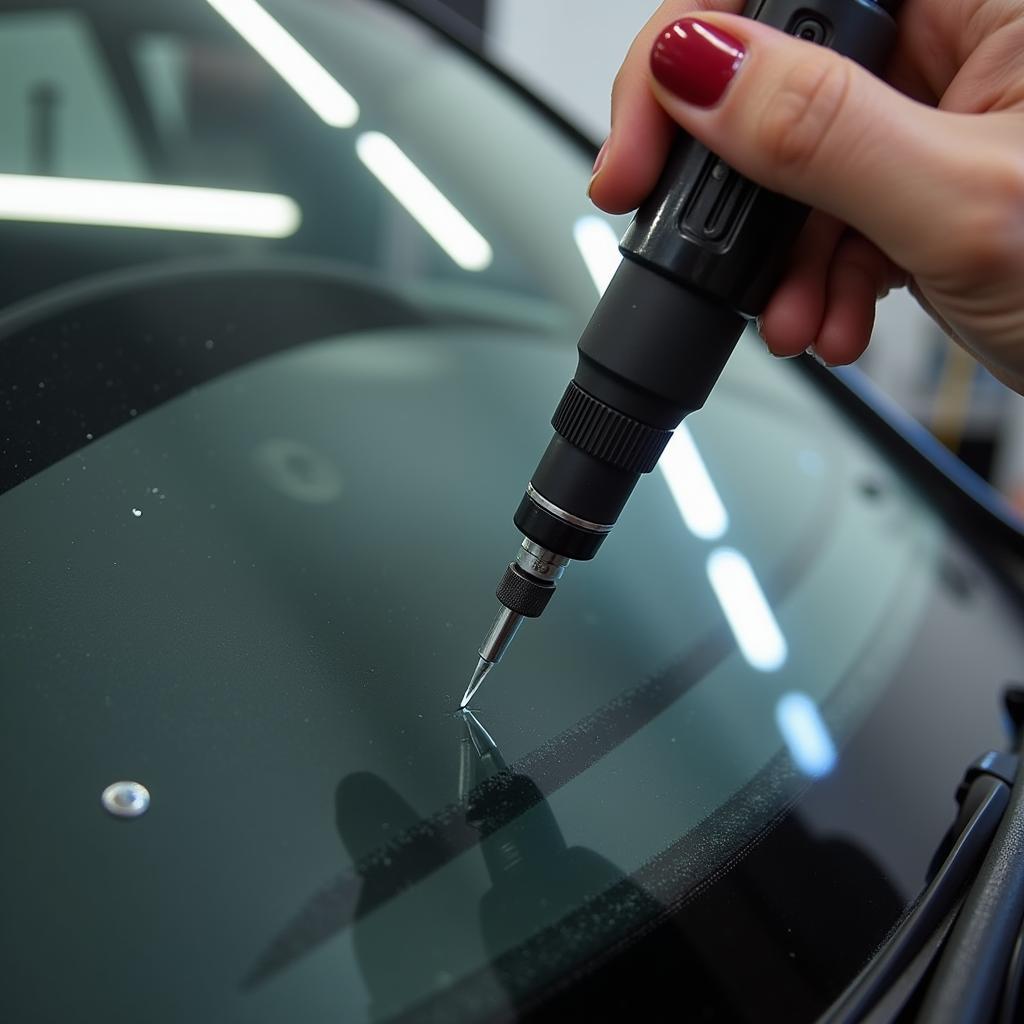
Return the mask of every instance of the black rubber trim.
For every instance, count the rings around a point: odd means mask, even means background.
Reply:
[[[946,916],[989,847],[1010,799],[1010,787],[993,776],[981,775],[975,780],[965,801],[973,810],[941,866],[914,907],[869,964],[819,1020],[819,1024],[855,1024],[863,1019],[893,984]]]
[[[1020,869],[1024,856],[1024,788],[1018,780],[1010,790],[1009,803],[942,954],[920,1011],[920,1020],[935,1024],[991,1021],[999,1003],[1018,932],[1024,920],[1024,872]]]
[[[616,467],[631,473],[646,473],[653,470],[672,435],[672,431],[651,427],[621,413],[590,395],[571,380],[552,418],[552,425],[557,433],[574,446]]]

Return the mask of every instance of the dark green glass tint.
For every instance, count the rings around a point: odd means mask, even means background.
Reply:
[[[485,736],[454,713],[490,615],[496,575],[519,541],[509,521],[574,361],[575,332],[596,295],[591,277],[611,229],[585,219],[586,160],[474,65],[409,22],[358,4],[327,15],[297,6],[273,10],[359,98],[361,121],[349,130],[323,125],[200,3],[184,25],[134,23],[124,52],[164,62],[155,94],[173,106],[176,52],[199,64],[204,45],[236,53],[232,88],[258,83],[259,109],[233,107],[235,165],[194,109],[168,152],[214,169],[220,185],[292,195],[303,209],[303,233],[273,243],[131,228],[0,223],[0,238],[56,254],[53,267],[18,269],[21,306],[0,315],[10,488],[0,499],[0,750],[7,777],[0,928],[7,983],[0,991],[4,1019],[356,1021],[408,1015],[471,1020],[516,1007],[659,916],[744,846],[815,780],[841,774],[846,742],[905,678],[935,621],[951,650],[974,649],[985,703],[1022,654],[1019,625],[987,575],[891,466],[808,384],[747,339],[710,403],[639,490],[596,562],[572,566],[542,622],[529,624],[474,708]],[[489,240],[493,265],[461,269],[351,156],[362,129],[392,136]],[[827,832],[862,839],[899,910],[920,884],[927,833],[906,854],[864,810],[864,796],[831,802]],[[973,725],[943,750],[927,827],[945,813],[960,763],[988,727]],[[140,819],[116,820],[101,809],[100,791],[118,778],[146,784],[153,804]],[[962,668],[952,654],[915,671],[937,693],[959,693]],[[794,903],[794,929],[812,933],[824,908]],[[902,764],[909,714],[878,754]],[[128,164],[59,174],[133,176]],[[959,733],[940,713],[923,731]]]

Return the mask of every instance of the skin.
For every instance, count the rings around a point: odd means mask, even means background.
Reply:
[[[761,334],[775,356],[793,356],[811,347],[827,364],[852,363],[868,346],[877,299],[894,287],[905,286],[946,332],[1008,386],[1024,395],[1024,0],[906,0],[899,18],[899,39],[883,82],[832,52],[737,16],[739,0],[666,0],[637,36],[616,78],[612,96],[612,130],[596,166],[589,193],[596,206],[615,214],[635,209],[653,187],[678,124],[748,177],[814,207],[786,274],[760,319]],[[692,106],[662,87],[650,73],[649,54],[657,35],[676,20],[689,14],[721,28],[742,42],[747,53],[721,99],[710,110]]]

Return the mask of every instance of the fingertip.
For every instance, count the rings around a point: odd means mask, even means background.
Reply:
[[[875,247],[862,238],[856,236],[845,240],[838,249],[829,272],[827,308],[814,344],[814,351],[829,366],[847,365],[860,357],[868,346],[874,324],[877,299],[887,275],[888,261]]]
[[[867,303],[856,303],[848,300],[830,305],[820,331],[810,350],[828,367],[848,365],[856,361],[868,347],[874,322],[874,301]]]
[[[636,210],[643,198],[628,181],[622,181],[621,176],[613,174],[609,179],[603,171],[593,176],[588,186],[587,196],[596,207],[609,214],[624,214]]]
[[[631,59],[620,71],[613,90],[611,119],[612,130],[604,146],[599,165],[588,186],[588,194],[596,206],[609,213],[623,213],[636,209],[652,191],[662,171],[673,139],[679,130],[651,95],[644,72]]]
[[[814,338],[820,326],[824,300],[823,288],[805,279],[785,279],[777,289],[760,318],[759,331],[771,353],[783,359],[798,355],[804,351]]]
[[[814,340],[820,329],[825,308],[828,267],[844,227],[832,218],[814,211],[803,229],[795,245],[787,272],[762,313],[762,336],[773,355],[786,358],[802,354]]]
[[[697,9],[706,10],[724,9],[739,12],[744,0],[665,0],[636,36],[614,80],[611,99],[611,121],[613,129],[603,163],[588,185],[588,194],[596,206],[608,213],[619,214],[634,210],[646,199],[658,181],[672,142],[680,129],[652,94],[649,67],[649,58],[652,44],[665,25]]]
[[[590,196],[593,186],[603,167],[609,146],[611,136],[607,136],[599,149],[593,165],[587,188],[587,195]]]
[[[600,163],[592,176],[588,186],[588,195],[593,203],[606,212],[616,214],[626,213],[637,208],[651,192],[659,177],[671,143],[673,127],[668,123],[660,111],[648,111],[646,127],[632,120],[617,121],[615,129],[606,142]]]

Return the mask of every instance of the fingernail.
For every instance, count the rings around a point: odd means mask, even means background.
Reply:
[[[832,364],[827,363],[819,354],[813,345],[811,345],[805,350],[807,355],[811,357],[821,366],[825,368],[831,368]]]
[[[711,107],[719,101],[745,56],[745,48],[739,40],[721,29],[699,19],[687,17],[674,22],[658,36],[653,46],[650,58],[651,71],[659,83],[685,101],[700,107]]]
[[[610,138],[610,134],[605,140],[598,153],[594,163],[586,194],[589,198],[592,187],[602,168],[606,155]]]

